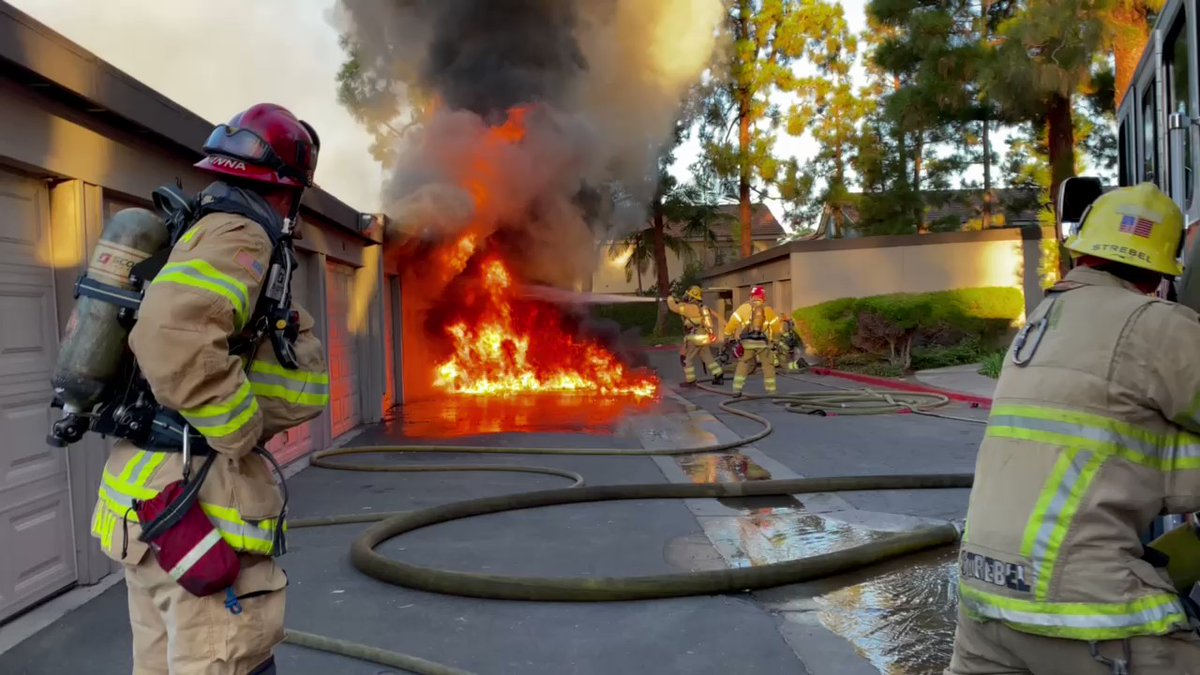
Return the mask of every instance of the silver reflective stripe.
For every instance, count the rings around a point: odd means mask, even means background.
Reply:
[[[1061,627],[1079,629],[1112,629],[1135,628],[1177,617],[1182,621],[1186,615],[1181,604],[1177,602],[1169,602],[1137,612],[1121,614],[1086,614],[1037,613],[999,607],[963,595],[960,599],[972,612],[988,618],[1041,627]]]
[[[221,534],[218,530],[213,529],[201,540],[182,558],[172,568],[169,572],[169,574],[173,580],[177,581],[189,570],[209,551],[221,540]]]
[[[1031,556],[1036,574],[1040,576],[1050,548],[1052,536],[1063,517],[1072,492],[1080,480],[1084,469],[1094,454],[1086,451],[1078,451],[1070,460],[1067,469],[1055,491],[1053,498],[1046,511],[1037,534]]]
[[[246,523],[237,523],[226,520],[212,513],[205,513],[221,532],[232,536],[260,542],[266,544],[273,544],[274,540],[273,533],[257,526]]]
[[[328,396],[330,389],[328,384],[311,381],[303,381],[263,372],[254,371],[249,374],[249,379],[252,383],[269,386],[278,386],[297,393],[310,394],[316,396]]]
[[[1150,440],[1136,437],[1110,427],[1105,428],[1082,425],[1076,423],[1013,415],[993,415],[989,420],[990,426],[1010,427],[1055,434],[1093,441],[1104,444],[1115,444],[1151,458],[1159,458],[1162,453],[1160,445]]]
[[[150,463],[157,460],[153,452],[145,451],[139,451],[138,461],[127,474],[131,483],[137,483],[141,474]]]
[[[129,497],[118,492],[102,482],[100,488],[101,493],[112,503],[118,504],[123,507],[128,508],[132,506],[132,499]]]
[[[1158,440],[1141,437],[1126,432],[1113,425],[1103,427],[1017,415],[995,414],[989,420],[989,427],[1006,427],[1053,434],[1089,441],[1099,444],[1116,446],[1141,456],[1160,468],[1171,469],[1181,462],[1200,462],[1200,439],[1190,434],[1172,434]],[[1101,451],[1109,448],[1094,448]]]

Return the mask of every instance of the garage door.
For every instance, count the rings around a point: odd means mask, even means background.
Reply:
[[[352,283],[355,272],[354,267],[329,261],[326,272],[328,303],[329,344],[328,349],[331,386],[331,432],[335,438],[357,426],[360,421],[360,397],[354,336],[349,331],[348,323]]]
[[[266,447],[281,464],[287,464],[301,458],[313,449],[312,422],[308,422],[276,435]],[[315,316],[319,315],[318,308],[312,305],[306,282],[308,277],[307,272],[313,260],[313,255],[297,251],[298,268],[293,275],[293,296],[308,313]]]
[[[384,338],[385,364],[383,414],[385,418],[391,418],[398,402],[396,388],[397,381],[395,351],[395,318],[393,308],[394,297],[393,286],[396,277],[385,277],[383,288],[384,294],[383,300],[384,308]]]
[[[65,451],[48,447],[44,440],[52,417],[47,407],[51,396],[50,377],[58,341],[52,270],[36,261],[49,246],[38,240],[48,233],[48,192],[43,183],[0,171],[0,318],[0,395],[0,508],[0,620],[71,584],[76,578],[71,511]]]

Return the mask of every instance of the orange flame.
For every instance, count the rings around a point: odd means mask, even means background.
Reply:
[[[502,257],[491,235],[499,229],[490,208],[505,167],[499,165],[503,147],[521,143],[525,137],[526,109],[513,109],[504,124],[489,129],[470,158],[463,162],[458,180],[475,201],[475,221],[460,237],[444,244],[409,269],[408,289],[420,288],[424,307],[421,328],[432,367],[427,380],[417,383],[420,390],[431,384],[434,391],[450,395],[505,396],[527,393],[554,393],[647,402],[658,393],[658,380],[652,373],[627,366],[597,339],[579,332],[577,321],[550,303],[525,297],[520,292],[521,280]],[[517,414],[511,422],[519,427],[527,423]]]
[[[473,321],[459,320],[445,328],[453,354],[436,368],[434,386],[449,393],[480,395],[531,392],[575,392],[643,398],[653,396],[657,390],[657,382],[652,375],[632,371],[598,343],[570,334],[561,314],[549,305],[519,298],[514,292],[510,272],[499,259],[493,258],[483,263],[478,279],[485,291]]]

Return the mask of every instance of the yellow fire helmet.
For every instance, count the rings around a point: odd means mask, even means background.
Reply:
[[[1136,186],[1120,188],[1102,195],[1085,212],[1077,232],[1067,239],[1065,247],[1077,255],[1088,255],[1158,272],[1165,275],[1176,276],[1183,270],[1177,259],[1184,226],[1184,216],[1176,204],[1152,183],[1143,183]]]
[[[702,289],[698,286],[691,286],[687,291],[685,295],[689,299],[693,301],[698,302],[702,301],[703,297]]]

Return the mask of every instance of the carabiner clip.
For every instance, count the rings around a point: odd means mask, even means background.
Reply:
[[[182,443],[183,483],[188,483],[190,479],[191,470],[190,425],[184,424],[182,428]]]
[[[1014,342],[1011,359],[1013,364],[1019,367],[1025,367],[1032,360],[1049,325],[1049,317],[1057,300],[1057,295],[1051,301],[1045,312],[1040,318],[1021,329]],[[1031,333],[1033,333],[1033,341],[1028,354],[1022,354]]]

